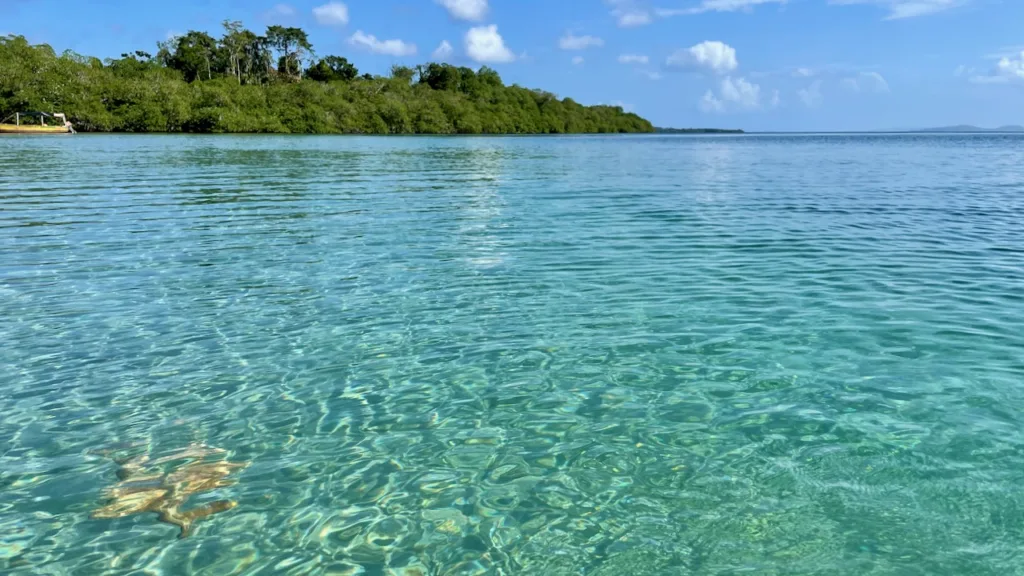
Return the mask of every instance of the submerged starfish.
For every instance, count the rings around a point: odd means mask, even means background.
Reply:
[[[179,538],[188,537],[194,522],[207,516],[234,508],[238,504],[230,500],[219,500],[187,510],[179,509],[191,495],[233,485],[236,481],[227,477],[235,470],[243,468],[248,464],[225,461],[203,462],[204,457],[224,453],[220,450],[195,446],[158,459],[150,463],[147,456],[136,457],[120,464],[118,475],[121,481],[103,493],[112,502],[94,511],[91,517],[101,519],[112,519],[145,512],[156,512],[160,521],[178,526],[180,530]],[[158,467],[177,460],[186,460],[183,464],[166,473]]]

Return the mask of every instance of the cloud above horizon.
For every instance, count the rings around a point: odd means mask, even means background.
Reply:
[[[263,14],[263,19],[272,22],[278,22],[289,19],[295,15],[296,11],[294,7],[288,4],[278,3],[273,6]]]
[[[645,65],[649,63],[649,59],[647,55],[633,54],[623,54],[618,57],[618,62],[624,64],[643,64]]]
[[[498,31],[497,25],[491,25],[471,28],[465,35],[466,54],[473,60],[479,63],[505,63],[514,61],[516,58],[512,51],[505,45],[504,40]]]
[[[587,35],[583,36],[575,36],[571,33],[568,33],[559,40],[559,45],[562,50],[583,50],[592,47],[599,47],[605,45],[602,38]]]
[[[349,12],[346,4],[339,2],[332,2],[313,8],[312,12],[317,22],[323,25],[336,26],[343,26],[349,24]]]
[[[444,7],[449,13],[451,17],[458,20],[475,21],[480,21],[484,19],[489,11],[488,0],[434,0],[440,5]]]
[[[446,40],[444,39],[432,53],[432,59],[444,62],[452,56],[454,52],[453,46]]]
[[[618,26],[624,28],[643,26],[653,23],[657,19],[696,15],[713,12],[753,12],[758,6],[777,5],[781,8],[789,4],[791,0],[702,0],[693,6],[676,8],[662,7],[650,8],[645,0],[605,0],[605,4],[610,7],[610,13],[615,19]],[[828,4],[840,6],[847,5],[877,5],[889,10],[885,20],[896,20],[933,14],[966,5],[974,0],[826,0]]]
[[[985,75],[975,75],[971,77],[971,82],[981,84],[995,84],[1013,82],[1017,81],[1024,82],[1024,48],[1018,54],[1001,56],[998,61],[989,74]],[[961,75],[967,71],[967,67],[961,66],[957,75]]]
[[[889,84],[882,75],[876,72],[862,72],[855,76],[844,78],[842,82],[847,88],[855,92],[864,92],[887,93],[890,91]]]
[[[688,70],[704,70],[719,74],[724,74],[734,71],[738,66],[738,62],[735,49],[721,41],[704,41],[689,48],[679,50],[670,55],[666,61],[667,67]]]
[[[362,30],[359,30],[348,39],[349,44],[366,49],[371,52],[377,54],[399,57],[415,55],[417,52],[417,47],[413,44],[396,39],[386,40],[379,40],[373,35],[364,33]]]
[[[701,99],[698,104],[702,111],[707,112],[749,111],[761,108],[761,89],[760,85],[752,83],[741,77],[735,78],[727,76],[721,81],[717,96],[713,90],[708,90]],[[778,96],[777,91],[772,100],[773,105],[778,105]]]
[[[970,0],[829,0],[829,4],[840,5],[848,5],[871,4],[877,5],[887,8],[889,12],[885,20],[895,20],[923,16],[937,13],[967,4]]]
[[[823,101],[823,96],[821,90],[822,83],[821,80],[814,80],[808,87],[798,90],[797,95],[807,108],[815,108],[821,105]]]
[[[269,12],[273,14],[284,16],[290,16],[295,14],[295,8],[288,4],[280,3],[275,5],[271,8]]]
[[[768,4],[778,4],[782,5],[786,4],[789,0],[704,0],[698,5],[690,8],[674,9],[658,8],[653,13],[660,18],[665,18],[677,16],[694,15],[710,12],[726,12],[749,11],[758,6]]]
[[[611,8],[610,13],[615,19],[618,26],[622,28],[628,28],[642,26],[649,24],[653,21],[652,15],[650,11],[639,4],[634,0],[605,0],[605,3]]]

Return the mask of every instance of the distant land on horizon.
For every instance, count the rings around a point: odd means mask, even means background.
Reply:
[[[919,132],[979,132],[983,133],[992,132],[999,133],[1024,132],[1024,126],[1014,125],[1007,125],[994,128],[984,128],[971,125],[956,125],[952,126],[920,129]]]
[[[743,134],[744,130],[739,129],[699,128],[679,128],[655,127],[655,133],[664,134]]]
[[[898,128],[875,130],[801,131],[754,131],[749,134],[773,135],[783,135],[790,134],[794,135],[805,134],[809,135],[820,134],[886,134],[939,133],[1024,133],[1024,126],[1016,125],[1006,125],[995,128],[985,128],[972,125],[953,125],[952,126],[925,128]],[[655,127],[654,132],[666,134],[748,134],[743,129],[739,129],[692,128],[680,129]]]

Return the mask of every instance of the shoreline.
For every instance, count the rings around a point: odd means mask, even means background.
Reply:
[[[827,131],[817,132],[801,131],[785,132],[779,131],[699,132],[660,133],[656,132],[596,133],[500,133],[486,134],[408,133],[402,134],[314,133],[252,132],[133,132],[111,131],[81,131],[74,134],[66,134],[0,133],[0,138],[29,137],[48,137],[109,135],[126,136],[242,136],[307,137],[374,138],[436,138],[459,139],[500,138],[525,138],[632,137],[638,136],[659,137],[755,137],[778,136],[790,137],[809,136],[930,136],[1005,136],[1024,137],[1024,132],[947,132],[925,131]]]

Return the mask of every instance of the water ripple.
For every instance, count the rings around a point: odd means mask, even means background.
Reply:
[[[861,136],[478,138],[355,138],[95,136],[0,139],[0,367],[0,572],[16,574],[837,574],[1012,574],[1024,571],[1024,497],[1018,488],[1024,468],[1024,243],[1024,138],[1009,136]],[[188,539],[150,512],[103,520],[92,515],[133,462],[161,462],[156,474],[189,474],[173,455],[196,446],[215,447],[246,468],[186,506],[231,499],[238,507],[197,521]]]

